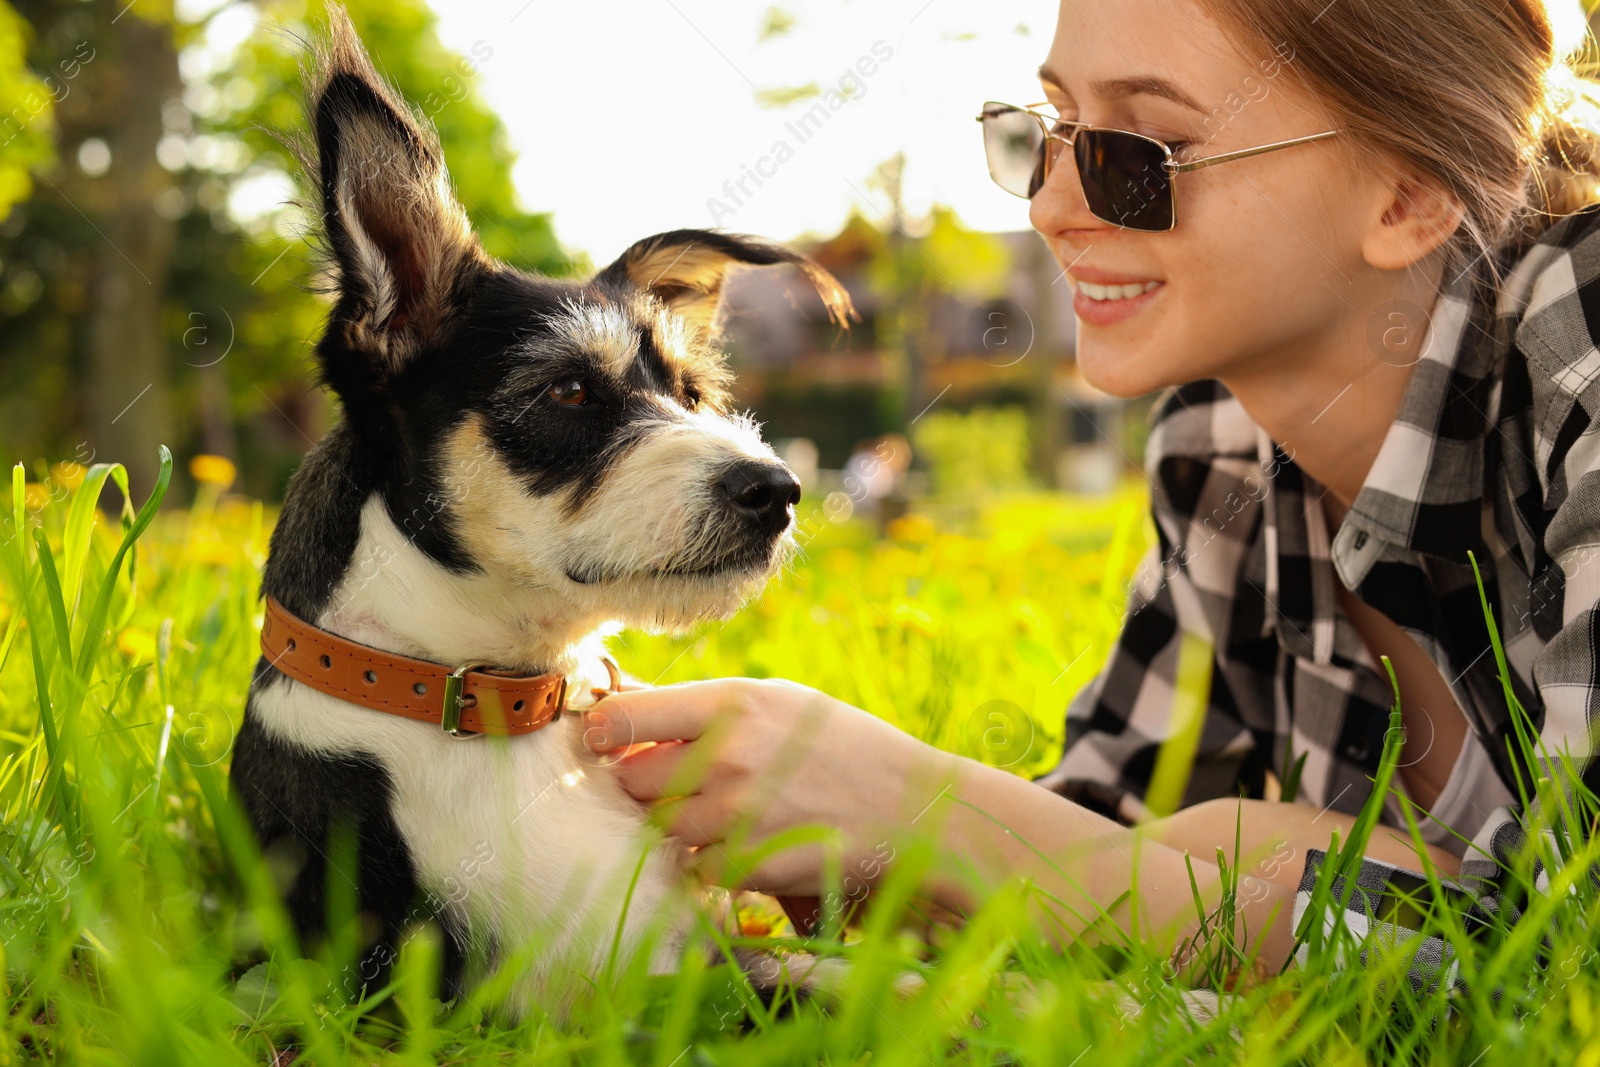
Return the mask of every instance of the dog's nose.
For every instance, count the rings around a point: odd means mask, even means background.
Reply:
[[[772,462],[744,461],[729,467],[718,482],[719,487],[726,495],[736,511],[776,529],[787,523],[787,511],[790,505],[797,504],[801,497],[801,486],[795,475],[784,465]]]

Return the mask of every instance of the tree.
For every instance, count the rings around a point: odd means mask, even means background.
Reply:
[[[880,320],[880,337],[886,354],[897,363],[886,379],[898,382],[903,426],[909,426],[932,398],[926,397],[924,364],[929,348],[929,308],[938,293],[984,297],[997,294],[1010,267],[1009,252],[997,238],[965,227],[950,208],[934,204],[927,218],[914,223],[905,213],[901,193],[904,156],[899,154],[882,164],[869,184],[883,191],[890,201],[891,214],[885,218],[886,240],[871,264],[872,284],[890,300],[894,312]],[[920,232],[915,236],[908,232],[912,227]]]
[[[58,72],[47,81],[27,69],[26,58],[30,27],[5,0],[0,0],[0,219],[4,218],[14,204],[26,199],[32,190],[30,169],[43,164],[51,158],[52,106],[57,94],[69,91]]]

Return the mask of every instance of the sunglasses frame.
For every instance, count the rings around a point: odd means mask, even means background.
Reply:
[[[1040,187],[1048,180],[1059,151],[1053,154],[1048,149],[1051,140],[1073,149],[1077,134],[1085,131],[1121,134],[1155,145],[1163,154],[1162,167],[1169,179],[1168,194],[1171,200],[1170,211],[1171,225],[1161,229],[1128,226],[1110,219],[1095,217],[1111,225],[1140,232],[1168,232],[1175,228],[1177,220],[1176,175],[1217,164],[1245,158],[1338,135],[1342,130],[1330,130],[1246,149],[1231,151],[1181,163],[1174,160],[1171,147],[1158,139],[1130,131],[1067,120],[1042,113],[1034,109],[1050,106],[1049,101],[1019,106],[996,101],[987,101],[984,110],[977,118],[980,123],[999,112],[993,109],[1004,109],[1030,115],[1039,125],[1044,137],[1039,150],[1044,156]],[[1070,126],[1074,132],[1066,138],[1052,131],[1053,126]],[[1084,195],[1085,205],[1093,213],[1083,186],[1081,169],[1079,175],[1080,192]],[[1012,195],[1029,200],[1033,197],[1007,190],[995,179],[997,185]]]

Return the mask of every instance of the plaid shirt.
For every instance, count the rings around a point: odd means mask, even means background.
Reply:
[[[1388,679],[1335,599],[1336,580],[1403,627],[1438,666],[1472,727],[1449,779],[1421,829],[1425,839],[1466,858],[1446,893],[1464,912],[1521,915],[1503,870],[1536,820],[1522,810],[1507,744],[1516,738],[1467,552],[1478,560],[1517,696],[1551,753],[1569,751],[1589,788],[1600,787],[1592,729],[1600,720],[1600,568],[1586,566],[1600,543],[1600,204],[1559,221],[1533,244],[1501,254],[1508,273],[1498,290],[1471,275],[1441,293],[1401,407],[1353,504],[1331,539],[1320,500],[1326,489],[1303,473],[1218,380],[1204,380],[1165,390],[1154,404],[1146,461],[1157,539],[1139,566],[1120,633],[1100,674],[1069,703],[1063,758],[1040,784],[1130,823],[1149,815],[1142,805],[1163,740],[1185,734],[1177,681],[1180,650],[1198,643],[1211,680],[1183,805],[1224,796],[1262,797],[1268,771],[1280,775],[1304,755],[1298,802],[1354,815],[1372,792],[1394,697]],[[1418,885],[1422,876],[1367,859],[1349,907],[1350,928],[1414,938],[1409,922],[1388,923],[1371,910],[1386,891]],[[1430,937],[1410,969],[1414,984],[1454,963],[1450,947]],[[1310,849],[1293,916],[1298,927],[1324,853]],[[1399,802],[1391,794],[1381,823],[1404,826]],[[1536,890],[1545,891],[1549,875],[1536,869]]]

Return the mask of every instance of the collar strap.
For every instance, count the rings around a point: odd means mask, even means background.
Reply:
[[[467,738],[488,734],[512,736],[536,732],[560,717],[567,708],[567,680],[561,672],[524,677],[491,671],[486,664],[469,663],[456,668],[383,651],[348,640],[307,623],[286,610],[276,599],[268,596],[261,638],[262,653],[273,667],[294,680],[351,704],[437,725],[450,737]],[[620,672],[609,658],[603,660],[610,674],[612,692],[620,689]],[[596,698],[606,691],[595,689]]]

